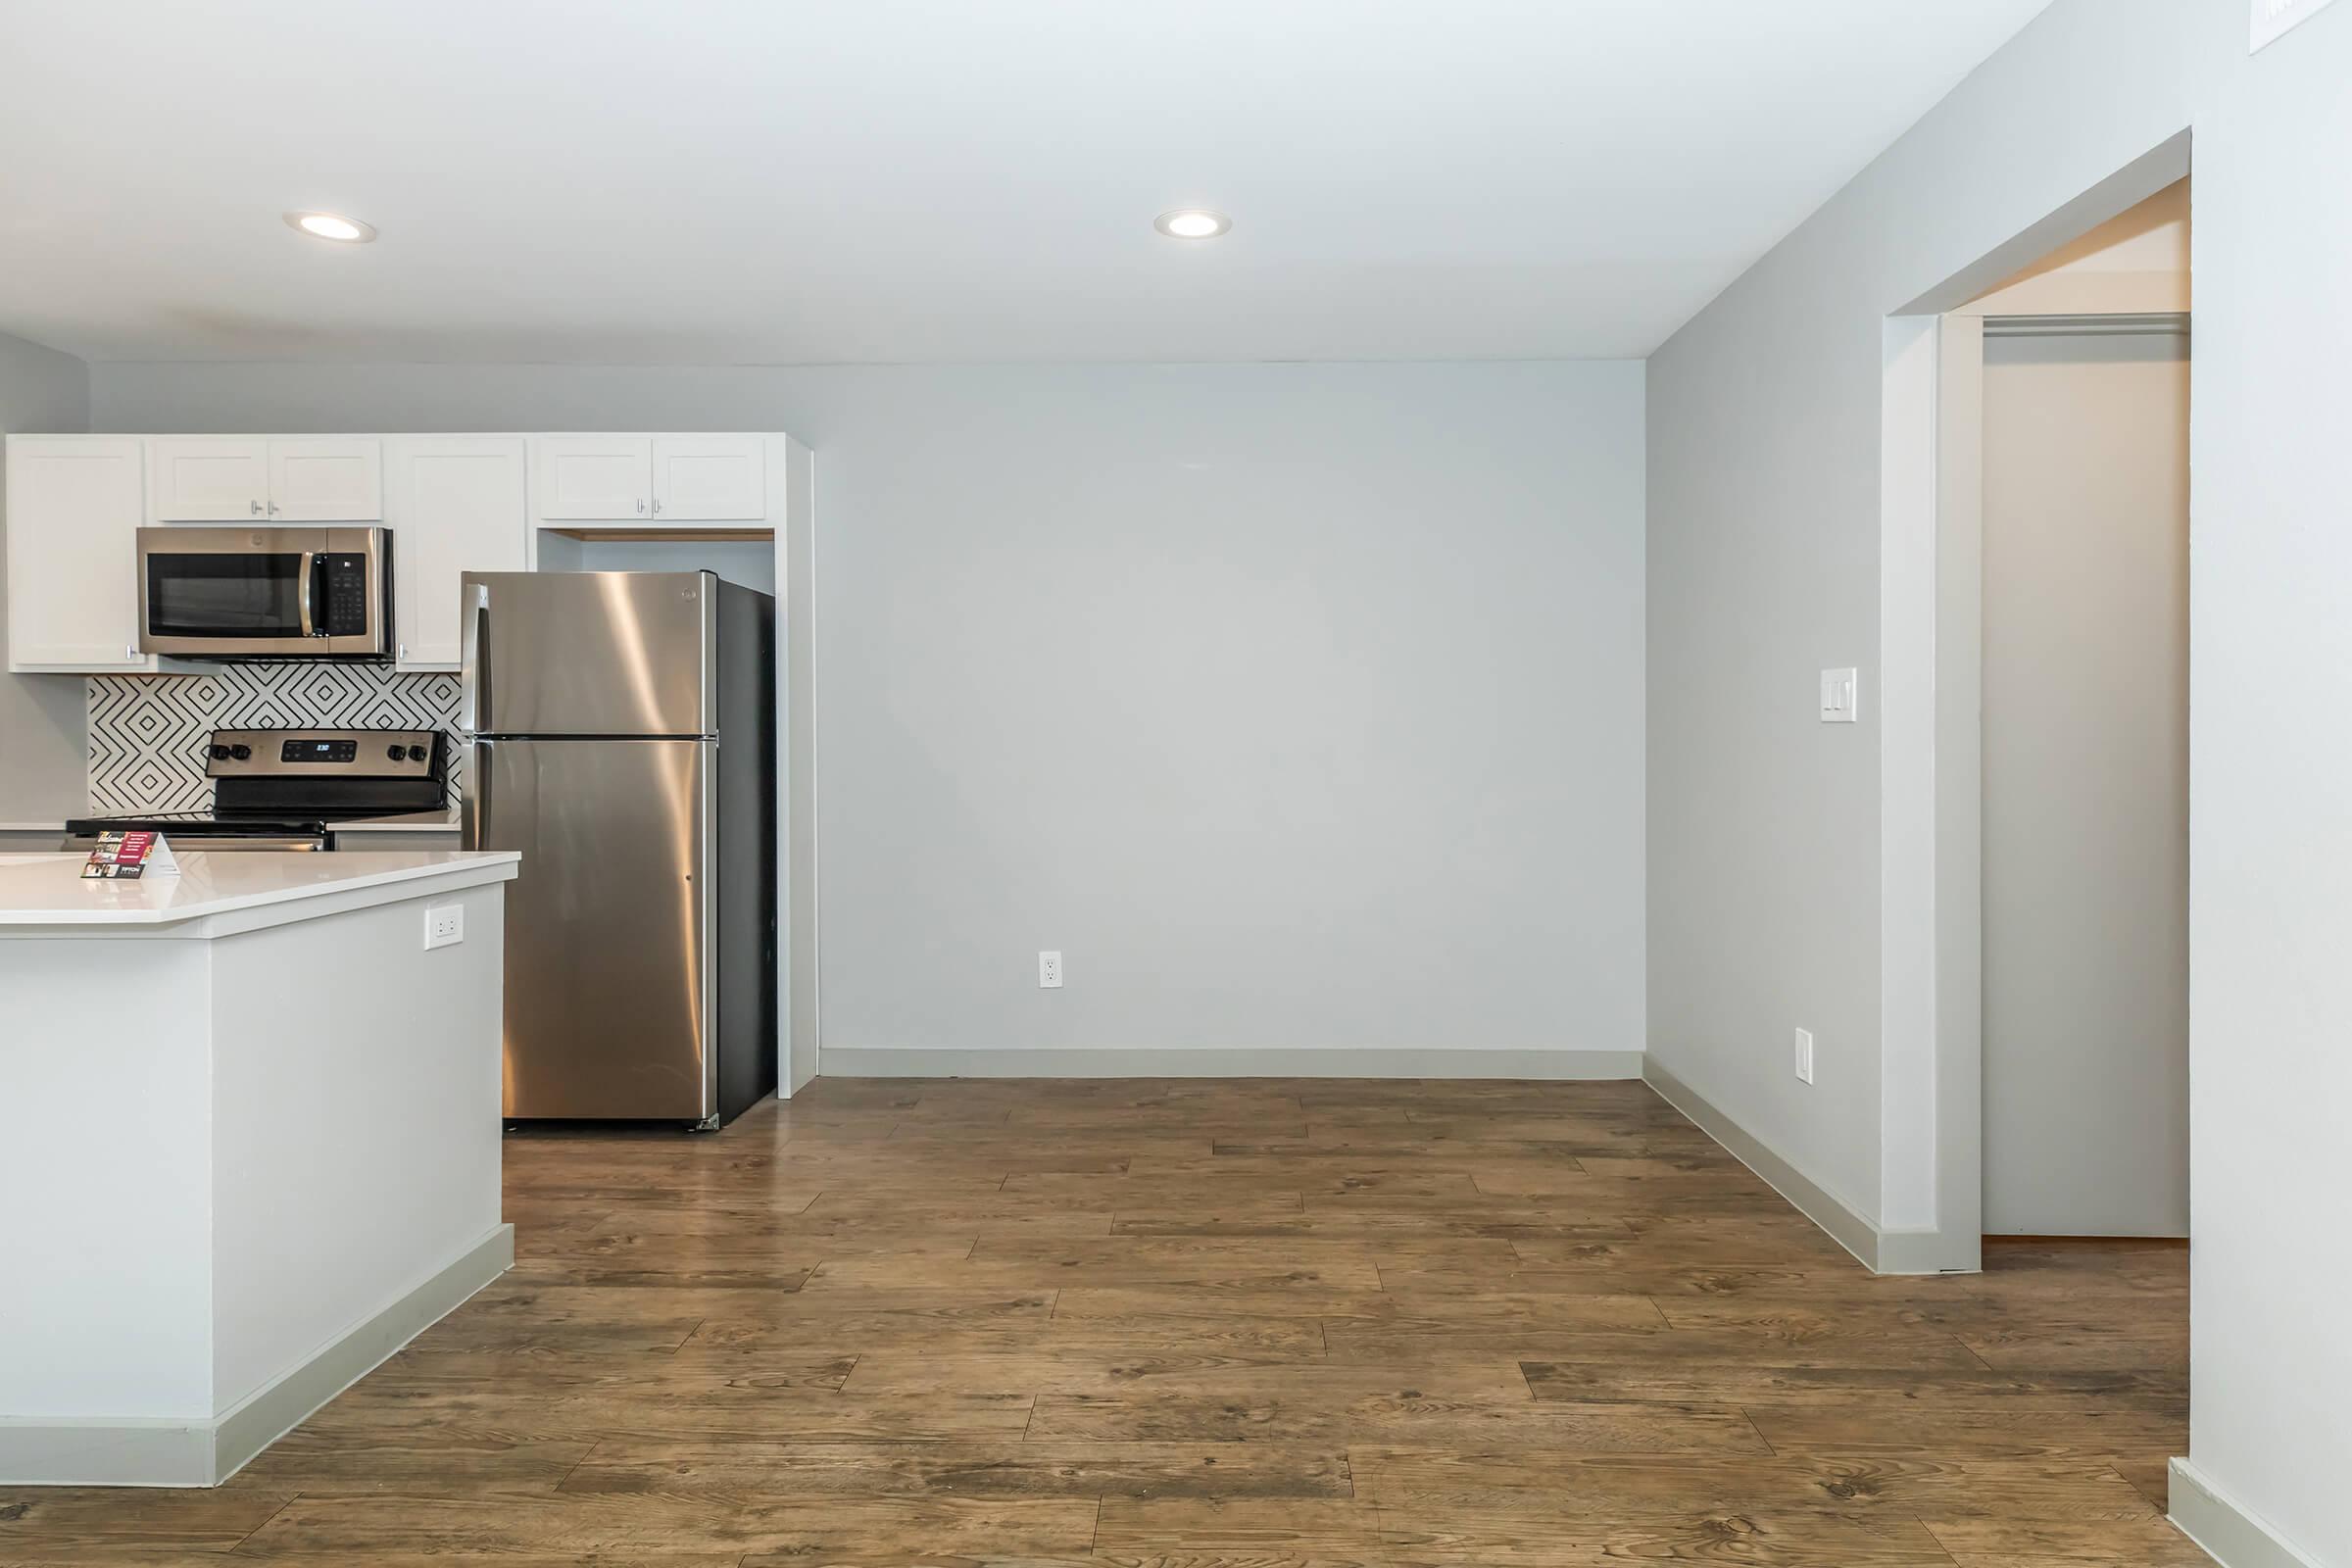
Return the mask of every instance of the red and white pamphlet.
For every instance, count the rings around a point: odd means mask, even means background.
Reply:
[[[125,880],[139,878],[150,872],[158,876],[178,875],[179,867],[164,834],[151,831],[102,833],[82,870],[82,878]]]

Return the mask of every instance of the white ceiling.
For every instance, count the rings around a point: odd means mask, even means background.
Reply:
[[[2040,0],[0,0],[0,329],[88,358],[734,363],[1642,357],[2046,5]],[[345,249],[298,237],[279,215],[316,207],[377,224],[379,243]],[[1231,235],[1189,245],[1153,233],[1153,215],[1189,203],[1229,211]]]

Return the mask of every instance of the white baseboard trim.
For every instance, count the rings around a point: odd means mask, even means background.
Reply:
[[[987,1050],[826,1046],[821,1049],[819,1075],[841,1077],[1028,1078],[1180,1078],[1202,1077],[1517,1080],[1629,1080],[1642,1077],[1642,1053],[1638,1051],[1384,1049],[1032,1049]]]
[[[513,1266],[514,1227],[502,1223],[435,1274],[210,1422],[133,1418],[0,1419],[0,1484],[179,1487],[208,1487],[224,1481],[275,1441],[407,1345],[410,1341]]]
[[[2321,1564],[2289,1544],[2268,1523],[2202,1474],[2186,1457],[2173,1457],[2169,1463],[2169,1515],[2171,1522],[2225,1568],[2321,1568]]]
[[[1974,1271],[1976,1251],[1955,1250],[1938,1231],[1882,1230],[1874,1221],[1821,1186],[1653,1059],[1645,1057],[1642,1075],[1648,1085],[1876,1274],[1918,1274]]]
[[[213,1431],[210,1422],[136,1418],[0,1418],[0,1485],[58,1485],[196,1487],[210,1484]]]
[[[1881,1230],[1877,1232],[1876,1273],[1889,1275],[1923,1275],[1948,1273],[1976,1273],[1982,1270],[1982,1236],[1954,1239],[1936,1230]]]
[[[514,1265],[514,1227],[503,1222],[432,1276],[231,1408],[215,1422],[212,1483],[226,1480],[251,1459]]]

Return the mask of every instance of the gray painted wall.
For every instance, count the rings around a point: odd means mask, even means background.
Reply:
[[[1992,337],[1985,342],[1983,439],[1983,921],[1984,1225],[1987,1234],[2185,1236],[2188,1229],[2188,358],[2184,336]]]
[[[1855,1212],[1877,1221],[1886,1170],[1881,1129],[1886,1054],[1921,1054],[1929,1042],[1882,1038],[1882,891],[1879,677],[1882,396],[1886,318],[1961,273],[1976,279],[1952,304],[1998,281],[2072,233],[2035,231],[2053,212],[2177,133],[2188,120],[2173,11],[2136,0],[2060,0],[1660,349],[1648,363],[1649,1048],[1658,1062]],[[1849,664],[1861,670],[1860,723],[1818,722],[1818,671]],[[1801,1025],[1817,1033],[1815,1084],[1793,1077],[1790,1030]]]
[[[95,425],[106,430],[775,428],[817,451],[819,819],[827,1047],[1637,1049],[1642,1037],[1642,367],[1630,363],[1306,367],[610,369],[522,367],[100,366],[94,373]],[[1067,987],[1037,990],[1035,952],[1064,951]]]
[[[2191,1458],[2199,1471],[2317,1563],[2352,1565],[2352,1511],[2343,1506],[2345,1455],[2352,1454],[2352,1363],[2339,1329],[2352,1287],[2343,1127],[2352,1085],[2352,444],[2342,439],[2343,412],[2352,406],[2352,190],[2342,159],[2352,132],[2352,4],[2336,4],[2249,58],[2243,6],[2213,0],[2191,9],[2189,69],[2198,90],[2193,256],[2196,320],[2191,466],[2191,910],[2192,1085]]]
[[[1821,1040],[1824,1072],[1863,1075],[1919,1052],[1919,1041],[1876,1038],[1881,941],[1877,751],[1851,748],[1812,716],[1817,666],[1853,662],[1864,668],[1863,732],[1874,726],[1883,321],[1891,312],[1956,306],[2108,213],[2053,230],[2046,219],[2185,127],[2194,127],[2196,352],[2191,458],[2191,1463],[2197,1475],[2312,1562],[2352,1563],[2340,1459],[2352,1446],[2352,1369],[2335,1327],[2352,1285],[2352,1251],[2334,1243],[2344,1200],[2341,1123],[2352,1095],[2352,618],[2343,612],[2352,566],[2352,446],[2332,437],[2326,413],[2352,404],[2352,294],[2342,286],[2352,217],[2339,150],[2352,141],[2352,6],[2334,5],[2255,55],[2239,0],[2060,0],[1649,361],[1651,1049],[1661,1062],[1813,1178],[1874,1214],[1880,1121],[1876,1096],[1794,1084],[1786,1028],[1809,1014],[1860,1033]]]
[[[84,804],[84,708],[82,679],[76,676],[8,674],[0,659],[0,822],[54,822],[81,809]],[[89,411],[89,371],[81,361],[0,333],[0,433],[72,433],[86,430]],[[5,648],[7,622],[5,551],[0,549],[0,650]],[[6,527],[4,488],[0,488],[0,542]]]

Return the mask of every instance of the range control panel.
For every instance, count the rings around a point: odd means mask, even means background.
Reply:
[[[404,779],[439,777],[444,769],[445,737],[436,730],[219,730],[212,733],[206,748],[206,773],[213,778],[294,776]]]

